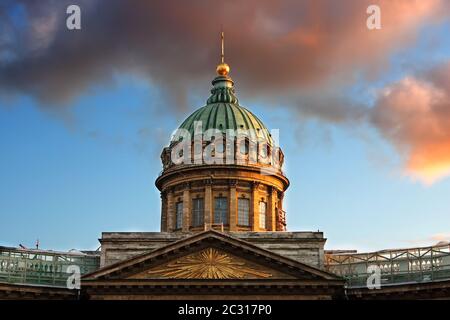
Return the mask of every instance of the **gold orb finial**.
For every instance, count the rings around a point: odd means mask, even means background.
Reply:
[[[216,70],[217,74],[221,76],[225,76],[229,74],[230,70],[230,68],[228,64],[224,63],[220,63],[217,67]]]
[[[224,33],[222,30],[221,35],[221,63],[217,66],[216,70],[217,74],[221,76],[225,76],[229,74],[230,70],[230,69],[229,65],[224,62]]]

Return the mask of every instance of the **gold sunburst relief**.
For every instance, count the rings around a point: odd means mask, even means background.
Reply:
[[[152,270],[147,271],[147,275],[153,275],[167,278],[184,279],[231,279],[254,278],[267,278],[273,276],[270,273],[256,269],[247,265],[247,263],[228,254],[220,251],[214,248],[208,248],[201,251],[181,258]]]

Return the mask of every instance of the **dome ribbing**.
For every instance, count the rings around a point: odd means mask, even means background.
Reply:
[[[203,132],[209,129],[216,129],[225,134],[227,129],[240,130],[251,130],[256,134],[258,138],[266,142],[270,145],[273,145],[273,140],[269,131],[259,118],[247,109],[239,105],[231,78],[224,76],[219,76],[214,79],[212,83],[214,87],[211,91],[212,95],[207,99],[207,105],[197,110],[193,113],[178,128],[188,130],[193,138],[195,128],[194,123],[201,121]]]

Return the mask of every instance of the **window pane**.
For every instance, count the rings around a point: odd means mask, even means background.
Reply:
[[[227,224],[227,211],[228,213],[227,207],[228,203],[227,202],[227,198],[223,197],[219,197],[221,198],[215,198],[214,217],[214,223],[220,223]]]
[[[178,202],[176,205],[176,229],[178,229],[182,228],[183,212],[183,202]]]
[[[241,198],[239,198],[238,201],[238,224],[241,225],[245,226],[249,226],[249,199]]]
[[[192,218],[192,225],[195,226],[200,226],[204,224],[204,204],[203,199],[193,199]]]
[[[267,206],[266,202],[260,202],[260,212],[259,227],[263,229],[267,228],[266,227],[266,210]]]

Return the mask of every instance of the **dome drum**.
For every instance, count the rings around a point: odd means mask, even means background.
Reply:
[[[162,191],[163,208],[161,230],[167,232],[197,232],[212,228],[224,231],[285,231],[285,217],[282,207],[283,191],[265,181],[263,182],[241,177],[235,177],[224,172],[223,176],[216,176],[213,180],[205,177],[194,177],[189,175],[183,180],[174,181]],[[264,208],[262,213],[260,208]]]

